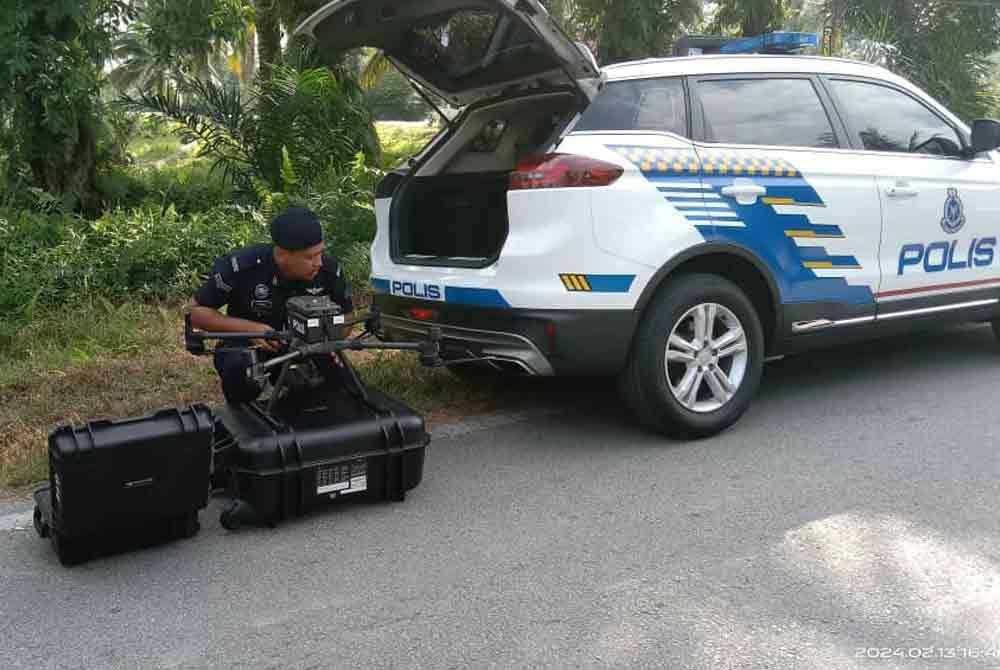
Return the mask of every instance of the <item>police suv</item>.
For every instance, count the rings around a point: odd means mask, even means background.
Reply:
[[[368,45],[383,49],[408,78],[463,112],[414,159],[380,183],[376,201],[378,232],[372,248],[373,280],[386,329],[394,337],[420,337],[432,325],[442,328],[446,356],[528,374],[618,374],[624,399],[646,425],[671,435],[702,436],[716,433],[739,419],[758,388],[765,358],[856,338],[914,329],[942,319],[1000,324],[1000,215],[1000,123],[979,120],[971,128],[912,84],[878,67],[850,61],[802,56],[706,56],[637,61],[600,69],[588,51],[566,38],[537,0],[337,0],[317,12],[300,27],[326,51]]]

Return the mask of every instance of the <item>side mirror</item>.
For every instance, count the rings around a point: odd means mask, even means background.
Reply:
[[[971,150],[976,154],[1000,148],[1000,122],[990,119],[978,119],[973,121],[972,132],[972,143]]]

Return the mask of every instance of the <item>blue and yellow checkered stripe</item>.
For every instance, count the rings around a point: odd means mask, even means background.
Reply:
[[[648,176],[690,176],[721,175],[746,176],[799,177],[800,173],[791,163],[782,158],[764,157],[734,152],[708,152],[698,156],[693,152],[654,148],[626,146],[618,146],[611,149],[636,165]]]

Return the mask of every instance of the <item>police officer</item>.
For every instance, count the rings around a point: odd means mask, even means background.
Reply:
[[[270,228],[273,243],[248,246],[216,259],[210,275],[194,295],[191,316],[192,325],[199,330],[219,332],[262,332],[285,329],[286,325],[286,299],[299,295],[328,296],[339,305],[347,319],[353,310],[350,288],[337,261],[324,254],[323,230],[318,217],[308,208],[295,207],[286,210],[273,219]],[[216,351],[214,363],[227,401],[232,403],[249,402],[261,392],[247,375],[247,356],[243,351]],[[280,352],[284,344],[266,340],[252,340],[248,343],[259,347],[266,358]],[[331,358],[315,358],[319,370],[328,380],[337,373]],[[218,311],[225,306],[226,315]]]

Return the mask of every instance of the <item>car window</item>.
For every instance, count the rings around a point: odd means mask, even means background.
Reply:
[[[706,140],[719,143],[830,148],[839,146],[830,120],[810,80],[790,79],[718,79],[698,81],[697,91],[704,117]]]
[[[575,128],[578,131],[623,130],[644,130],[676,133],[682,136],[687,136],[687,117],[684,87],[680,79],[649,79],[643,80],[611,82],[585,112]]]
[[[942,119],[912,97],[894,89],[876,84],[845,80],[832,80],[831,86],[849,125],[866,150],[953,156],[961,155],[962,143],[956,131]]]
[[[410,36],[409,50],[413,57],[421,61],[434,64],[450,76],[456,78],[461,77],[480,67],[486,54],[498,22],[497,13],[480,10],[463,10],[434,20],[422,26],[415,28]]]
[[[477,8],[465,8],[435,15],[397,35],[388,53],[410,67],[431,76],[433,81],[447,90],[460,90],[471,87],[495,83],[497,79],[512,80],[557,67],[550,53],[544,50],[538,38],[529,27],[520,22],[513,22],[497,11]]]

